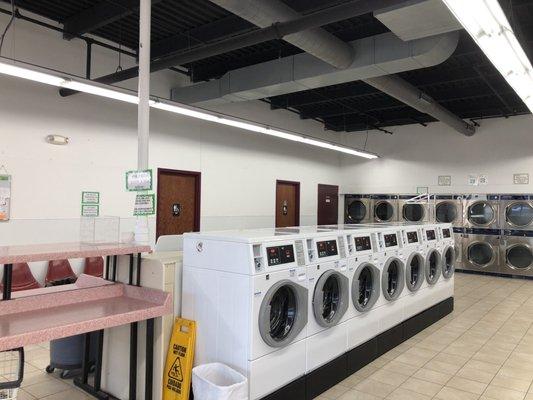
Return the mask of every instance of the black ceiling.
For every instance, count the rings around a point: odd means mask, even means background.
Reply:
[[[438,66],[402,73],[402,77],[428,94],[451,111],[466,119],[475,119],[523,114],[528,112],[527,108],[465,32],[462,32],[460,43],[453,56]],[[357,131],[416,123],[424,124],[434,119],[359,81],[264,99],[270,102],[273,109],[286,108],[297,113],[303,118],[311,118],[323,122],[326,129],[341,131]],[[253,25],[235,16],[206,0],[152,0],[152,57],[156,58],[195,47],[227,37],[256,29]],[[82,35],[88,33],[110,40],[135,51],[138,39],[138,0],[16,0],[15,5],[23,12],[27,10],[61,23],[69,34]],[[301,52],[298,48],[278,39],[181,66],[195,82],[219,77],[229,70]],[[499,0],[530,59],[533,52],[533,0]],[[367,14],[323,27],[343,40],[347,41],[387,32],[387,28],[371,15]],[[305,13],[347,1],[343,0],[283,0],[298,12]],[[0,0],[0,4],[8,5],[9,0]]]

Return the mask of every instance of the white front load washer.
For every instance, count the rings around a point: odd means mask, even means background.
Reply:
[[[271,230],[230,231],[203,233],[185,233],[184,238],[184,251],[182,316],[196,321],[198,326],[195,353],[195,365],[220,361],[248,377],[249,399],[259,399],[296,380],[306,373],[306,344],[308,313],[308,286],[304,238],[294,235],[276,232]]]
[[[456,248],[453,231],[453,226],[450,224],[439,224],[438,228],[439,240],[437,245],[441,253],[442,259],[442,277],[438,284],[442,286],[443,288],[441,295],[441,301],[454,296],[454,284],[455,264],[457,259],[456,254]]]
[[[366,228],[348,232],[346,236],[349,250],[348,265],[350,276],[351,301],[347,314],[349,318],[347,323],[348,343],[348,351],[371,339],[379,334],[379,327],[380,317],[377,304],[381,295],[381,273],[380,266],[383,261],[378,242],[377,233],[379,229],[373,228]]]
[[[349,277],[346,256],[346,248],[345,237],[334,232],[321,232],[305,239],[305,244],[308,252],[309,264],[307,268],[308,286],[308,321],[306,351],[306,371],[309,372],[325,364],[346,352],[347,344],[347,335],[346,312],[349,306],[350,296]]]
[[[422,288],[426,290],[426,309],[438,303],[441,296],[439,293],[440,289],[437,285],[442,273],[442,254],[438,247],[438,224],[429,224],[422,228],[422,234],[424,246],[424,255],[425,259],[424,266],[425,279]]]
[[[378,250],[381,254],[379,267],[381,274],[380,282],[381,284],[381,295],[377,303],[379,318],[379,333],[384,332],[402,322],[404,318],[403,311],[403,301],[400,300],[407,293],[404,293],[405,281],[405,262],[402,260],[400,230],[398,227],[387,227],[387,229],[380,230],[377,234],[378,240]]]

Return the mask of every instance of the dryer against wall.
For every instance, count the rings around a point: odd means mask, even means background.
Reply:
[[[430,218],[430,211],[429,202],[425,199],[419,199],[414,201],[411,199],[417,198],[418,195],[414,194],[409,194],[407,195],[399,195],[398,203],[398,207],[399,221],[411,222],[428,222]]]
[[[398,195],[378,194],[371,195],[372,200],[373,220],[375,222],[394,222],[398,221]]]
[[[500,237],[501,231],[497,229],[466,229],[463,238],[463,269],[481,272],[499,272],[500,254]]]
[[[501,238],[501,248],[500,246],[502,260],[500,272],[504,274],[526,276],[533,277],[533,231],[513,230],[505,230],[503,235]]]
[[[464,195],[453,195],[435,195],[435,216],[434,221],[438,223],[451,223],[455,227],[463,227],[463,199]]]
[[[281,233],[270,230],[209,232],[184,234],[184,254],[182,316],[197,321],[198,327],[195,360],[195,365],[213,362],[223,362],[249,378],[249,399],[261,398],[305,374],[306,364],[306,344],[308,311],[307,264],[304,239],[296,234]]]
[[[344,197],[345,201],[344,224],[350,224],[367,223],[373,221],[373,215],[372,204],[370,195],[347,194]]]
[[[467,197],[464,204],[464,227],[469,228],[499,229],[499,195],[494,195],[472,194]]]
[[[533,230],[533,197],[530,195],[516,195],[504,194],[500,196],[500,221],[503,229],[512,230]]]

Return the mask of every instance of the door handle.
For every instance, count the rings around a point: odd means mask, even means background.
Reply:
[[[181,204],[177,203],[174,203],[172,207],[172,215],[176,217],[179,217],[181,213],[182,209],[182,208]]]
[[[282,213],[283,215],[287,215],[288,213],[288,204],[287,200],[284,200],[282,203]]]

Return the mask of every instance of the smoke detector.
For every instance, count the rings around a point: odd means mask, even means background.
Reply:
[[[47,135],[45,139],[47,143],[55,145],[66,145],[68,144],[70,140],[68,137],[59,135]]]

